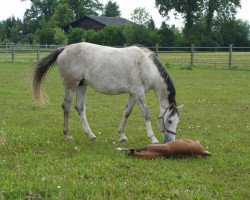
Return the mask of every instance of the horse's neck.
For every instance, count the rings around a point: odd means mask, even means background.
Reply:
[[[157,96],[160,108],[160,114],[162,114],[169,105],[170,104],[168,99],[169,91],[167,90],[167,86],[163,79],[162,78],[162,77],[157,78],[159,79],[155,79],[157,80],[157,84],[155,85],[157,85],[154,90]]]
[[[165,68],[159,60],[154,54],[151,54],[150,58],[153,60],[154,65],[157,69],[158,73],[155,74],[157,74],[156,77],[154,77],[155,84],[153,85],[155,86],[154,90],[158,98],[159,103],[160,107],[160,113],[162,114],[165,110],[171,103],[175,103],[175,89],[172,81],[167,72]]]

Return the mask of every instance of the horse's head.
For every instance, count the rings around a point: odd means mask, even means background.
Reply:
[[[174,140],[175,140],[175,138],[177,126],[179,122],[179,112],[183,106],[176,107],[176,105],[175,104],[171,104],[171,105],[167,107],[163,113],[158,119],[158,126],[160,129],[163,135],[164,143]]]

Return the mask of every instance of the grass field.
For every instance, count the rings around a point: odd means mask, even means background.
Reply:
[[[226,49],[223,51],[198,51],[198,50],[194,52],[193,62],[193,66],[205,67],[222,68],[229,68],[229,53]],[[184,67],[190,66],[191,54],[188,50],[184,51],[179,49],[178,51],[159,52],[159,57],[168,65],[174,65]],[[243,70],[250,70],[250,55],[249,48],[246,47],[246,52],[236,51],[236,50],[232,52],[231,68],[235,68]],[[24,63],[35,62],[37,59],[37,49],[33,47],[27,48],[21,47],[15,47],[14,62]],[[12,56],[11,49],[6,50],[6,49],[0,46],[0,61],[8,62],[12,62]],[[41,48],[39,51],[39,58],[43,57],[53,50],[55,48]]]
[[[133,111],[128,121],[126,131],[129,141],[125,144],[119,144],[117,131],[128,95],[112,96],[104,96],[88,88],[87,114],[92,130],[98,137],[96,142],[91,142],[82,131],[76,112],[72,110],[70,122],[71,131],[75,139],[67,142],[62,133],[62,112],[61,105],[63,98],[63,87],[56,68],[51,71],[46,78],[45,89],[49,97],[49,103],[44,106],[37,105],[31,98],[29,83],[29,64],[13,63],[0,63],[0,199],[33,199],[54,199],[68,200],[76,199],[175,199],[250,199],[250,161],[249,157],[250,149],[250,91],[250,71],[218,70],[198,67],[190,70],[170,66],[169,72],[175,84],[178,104],[184,104],[184,108],[181,114],[177,138],[187,138],[199,140],[206,149],[212,152],[212,156],[208,158],[193,158],[171,159],[143,160],[129,158],[122,152],[118,152],[114,149],[119,146],[125,147],[143,145],[150,143],[146,136],[145,124],[137,106]],[[157,127],[156,122],[159,112],[157,100],[154,94],[150,92],[147,97],[152,117],[153,127],[158,139],[163,140]]]

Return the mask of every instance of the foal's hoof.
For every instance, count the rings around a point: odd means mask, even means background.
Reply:
[[[96,137],[92,137],[91,140],[92,141],[94,141],[95,142],[97,138]]]
[[[129,149],[128,154],[129,157],[133,157],[134,155],[135,150],[133,149]]]

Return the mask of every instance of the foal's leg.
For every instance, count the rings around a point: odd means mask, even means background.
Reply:
[[[119,141],[121,142],[125,142],[127,141],[127,137],[125,135],[125,131],[124,133],[126,123],[129,116],[134,106],[135,102],[134,96],[130,95],[129,96],[126,106],[124,110],[123,115],[119,128],[118,132],[120,136],[120,137]]]
[[[92,132],[88,123],[85,112],[86,108],[85,110],[86,94],[87,86],[83,84],[84,85],[79,85],[77,88],[76,100],[76,104],[75,108],[77,111],[79,115],[80,120],[82,123],[83,128],[85,132],[89,137],[91,140],[95,140],[96,138],[96,137]]]
[[[161,154],[163,153],[158,152],[154,152],[148,151],[140,153],[135,151],[131,152],[129,152],[128,156],[132,157],[136,157],[146,159],[152,159],[164,156]]]
[[[136,101],[139,106],[144,118],[146,124],[147,134],[150,139],[151,139],[151,143],[159,143],[159,142],[155,136],[153,132],[152,126],[151,123],[151,119],[149,111],[147,106],[146,101],[145,93],[141,92],[136,92],[138,93],[134,93],[134,98],[135,96]]]
[[[64,111],[64,127],[63,131],[65,136],[66,136],[67,139],[72,140],[73,138],[70,133],[69,130],[68,126],[69,120],[69,114],[70,114],[72,98],[74,93],[74,90],[70,89],[69,89],[65,87],[65,94],[64,101],[62,105],[62,107]]]

